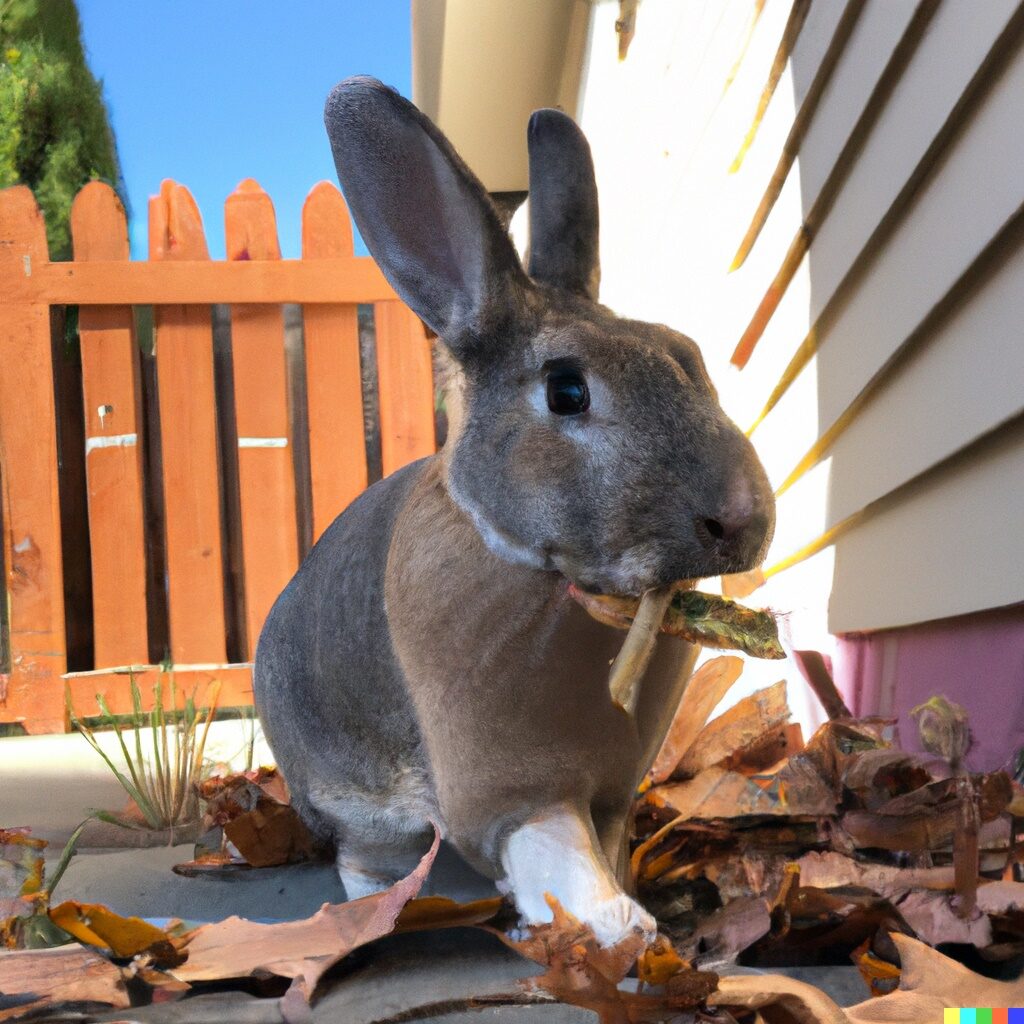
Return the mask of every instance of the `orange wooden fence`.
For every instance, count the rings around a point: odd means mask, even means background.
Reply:
[[[125,213],[112,188],[94,181],[79,192],[72,209],[73,262],[49,262],[42,216],[29,189],[19,186],[0,192],[0,459],[8,664],[0,666],[0,722],[21,722],[28,732],[63,731],[65,679],[79,714],[95,713],[97,692],[117,711],[129,710],[128,665],[143,681],[155,678],[152,626],[159,615],[180,690],[220,680],[222,706],[252,703],[250,661],[263,619],[299,563],[302,525],[295,469],[295,443],[308,452],[310,530],[314,539],[368,483],[357,305],[373,303],[382,473],[386,474],[435,449],[432,362],[422,324],[397,298],[371,259],[354,256],[350,219],[340,192],[325,181],[310,191],[303,212],[301,260],[281,260],[271,199],[251,179],[242,183],[225,204],[227,260],[210,261],[198,207],[185,187],[166,180],[149,207],[149,260],[130,261]],[[87,517],[91,571],[93,664],[69,673],[66,592],[68,493],[60,438],[68,434],[55,393],[54,308],[78,305],[87,507],[69,512]],[[284,303],[302,304],[307,437],[296,438],[285,346]],[[234,423],[222,423],[210,305],[229,305]],[[157,416],[146,417],[136,324],[136,306],[153,306]],[[238,524],[226,517],[223,437],[236,438]],[[229,663],[229,597],[241,608],[240,656]],[[230,594],[225,546],[241,551],[240,593]],[[163,494],[161,536],[154,537],[147,511],[154,487]],[[159,579],[153,582],[153,546],[161,548]]]

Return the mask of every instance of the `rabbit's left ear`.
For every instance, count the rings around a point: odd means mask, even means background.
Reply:
[[[533,112],[528,129],[529,171],[530,276],[540,282],[596,300],[600,283],[598,198],[590,147],[581,130],[571,118],[556,109],[547,108]]]

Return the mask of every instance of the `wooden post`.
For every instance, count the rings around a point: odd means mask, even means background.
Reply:
[[[81,306],[79,319],[86,436],[85,440],[94,624],[95,664],[100,669],[149,661],[146,594],[146,557],[143,494],[143,444],[138,354],[131,306]],[[130,259],[125,211],[111,186],[94,181],[83,188],[73,203],[71,221],[75,261]]]
[[[224,663],[226,656],[220,486],[217,451],[217,432],[210,310],[208,306],[174,305],[154,308],[163,469],[168,582],[169,627],[172,659],[177,664]],[[149,205],[149,252],[151,261],[206,260],[208,256],[199,210],[187,189],[167,179]]]
[[[19,283],[49,262],[44,220],[29,188],[20,185],[0,192],[0,294],[6,297],[0,304],[0,481],[2,489],[6,578],[4,588],[10,614],[11,670],[9,676],[0,676],[0,722],[21,722],[29,733],[61,731],[65,728],[62,674],[67,670],[54,390],[48,303],[25,303],[7,300]]]
[[[298,567],[298,546],[295,484],[288,410],[283,311],[280,306],[248,304],[231,306],[231,340],[237,437],[246,623],[248,656],[252,658],[262,625],[274,601]],[[280,254],[272,201],[254,180],[244,180],[225,204],[226,245],[228,260],[280,260]]]
[[[367,487],[367,467],[364,435],[357,308],[355,304],[327,305],[306,305],[303,310],[314,542],[337,515]],[[337,188],[327,182],[320,182],[310,191],[303,208],[302,237],[303,258],[309,261],[353,256],[352,227],[345,202]]]
[[[374,309],[379,386],[382,460],[383,472],[386,476],[407,464],[434,452],[436,448],[432,363],[430,347],[421,321],[401,301],[377,302]]]

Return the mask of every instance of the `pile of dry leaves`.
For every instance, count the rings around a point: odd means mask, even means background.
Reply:
[[[940,700],[923,709],[919,720],[929,757],[910,755],[892,744],[886,722],[850,720],[837,695],[824,693],[833,718],[805,744],[790,719],[783,682],[754,694],[708,723],[707,719],[742,670],[741,659],[725,655],[708,662],[693,676],[668,738],[637,799],[632,866],[639,898],[659,917],[664,933],[650,950],[632,942],[610,950],[552,900],[554,922],[524,937],[509,930],[515,918],[499,898],[461,905],[438,897],[416,898],[438,849],[438,839],[413,873],[387,892],[322,909],[307,920],[267,925],[235,918],[191,929],[175,923],[165,928],[70,900],[53,906],[44,885],[40,843],[20,831],[0,835],[0,933],[11,952],[0,953],[0,1022],[89,1014],[151,1002],[177,1001],[230,985],[273,998],[283,1021],[307,1021],[319,988],[344,983],[324,976],[351,952],[390,933],[470,926],[492,933],[541,968],[512,991],[482,994],[467,1006],[563,1002],[591,1009],[607,1024],[637,1024],[673,1019],[770,1024],[833,1024],[936,1019],[942,1006],[1024,1006],[1024,984],[984,978],[930,947],[943,943],[966,944],[991,961],[1024,955],[1024,883],[1019,881],[1024,793],[1002,772],[974,776],[962,766],[969,731],[958,709]],[[205,781],[206,830],[194,861],[175,869],[184,874],[246,870],[313,857],[317,851],[291,807],[283,780],[270,768]],[[812,986],[773,974],[726,976],[715,972],[736,959],[757,966],[857,962],[875,998],[845,1011]]]
[[[1006,960],[1024,954],[1024,884],[1017,880],[1024,847],[1016,815],[1024,815],[1024,794],[1005,772],[970,774],[962,766],[970,735],[961,709],[937,698],[917,711],[927,756],[910,754],[892,745],[890,722],[854,719],[837,714],[804,743],[798,726],[790,724],[785,682],[755,692],[706,725],[708,715],[740,674],[742,660],[725,655],[705,663],[692,679],[667,741],[650,772],[638,804],[632,866],[639,893],[684,955],[703,965],[736,959],[752,965],[832,963],[852,953],[876,992],[896,987],[899,959],[891,934],[909,935],[932,945],[944,943],[972,945],[988,961]]]

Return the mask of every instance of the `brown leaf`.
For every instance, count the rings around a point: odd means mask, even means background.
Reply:
[[[241,978],[264,974],[295,979],[298,991],[308,1000],[324,972],[355,949],[391,932],[402,909],[419,891],[436,855],[441,838],[436,829],[433,844],[412,873],[387,890],[342,904],[326,904],[313,916],[303,920],[270,924],[263,924],[236,917],[198,928],[187,937],[184,946],[188,961],[169,972],[177,979],[190,982]]]
[[[600,946],[589,927],[580,923],[552,897],[547,897],[555,919],[552,923],[533,928],[527,938],[518,941],[498,933],[504,942],[521,954],[548,968],[545,974],[526,980],[527,989],[544,991],[559,1001],[592,1010],[603,1024],[639,1024],[661,1022],[668,1015],[699,1005],[715,988],[718,979],[714,973],[692,971],[680,958],[673,962],[679,969],[669,975],[667,958],[661,963],[667,978],[661,991],[653,994],[640,994],[619,988],[619,983],[644,949],[643,938],[628,939],[614,948]]]
[[[747,597],[762,586],[767,581],[760,567],[743,573],[728,574],[721,577],[722,592],[725,597],[735,600],[740,600]]]
[[[665,936],[659,935],[651,946],[644,950],[637,962],[637,976],[643,984],[659,986],[668,983],[670,979],[683,972],[691,969],[690,964],[682,958]]]
[[[948,891],[954,887],[954,873],[952,867],[914,868],[898,868],[883,864],[866,863],[833,851],[823,852],[812,851],[805,854],[798,861],[803,884],[823,889],[829,889],[852,885],[863,887],[887,898],[913,889]]]
[[[952,842],[961,815],[957,779],[949,778],[936,781],[890,800],[875,811],[851,811],[842,817],[841,826],[858,848],[876,848],[899,852],[918,852],[943,848]],[[973,777],[972,782],[981,823],[993,822],[1004,810],[1011,799],[1008,778],[1003,771]]]
[[[780,729],[790,717],[790,710],[786,701],[786,682],[780,681],[772,686],[759,690],[743,699],[703,728],[680,760],[674,774],[684,777],[693,777],[704,769],[736,756],[759,742],[771,731]]]
[[[1024,882],[1005,881],[990,882],[980,885],[977,894],[977,906],[983,912],[989,914],[1004,914],[1015,911],[1024,911]]]
[[[751,776],[719,767],[710,767],[688,781],[664,784],[646,794],[648,800],[674,812],[683,820],[693,819],[712,820],[757,815],[784,816],[822,816],[834,814],[835,802],[832,792],[809,763],[801,755],[790,759],[777,773]]]
[[[870,1022],[926,1021],[942,1019],[942,1009],[946,1007],[1010,1007],[1024,1005],[1024,980],[1005,982],[982,977],[923,943],[903,935],[892,934],[900,956],[901,972],[899,989],[890,995],[850,1007],[847,1011],[850,1024],[866,1024]]]
[[[256,867],[268,867],[309,859],[313,852],[314,840],[293,807],[261,798],[255,808],[224,823],[224,833],[248,863]]]
[[[14,1020],[32,1011],[38,1014],[45,1007],[60,1003],[100,1004],[117,1008],[128,1007],[130,1003],[120,969],[104,957],[92,951],[76,946],[51,949],[0,953],[0,992],[9,997],[26,996],[26,1002],[0,1010],[0,1022]]]
[[[665,740],[647,777],[649,783],[657,784],[669,778],[702,729],[711,713],[742,673],[744,662],[737,656],[723,655],[703,663],[691,676]]]
[[[913,791],[929,783],[931,776],[916,756],[893,748],[877,748],[855,752],[846,758],[841,769],[840,780],[845,788],[856,795],[865,808],[872,810],[898,795]]]
[[[222,825],[268,801],[274,804],[289,805],[290,799],[285,781],[275,767],[261,767],[248,771],[211,775],[198,784],[198,795],[206,804],[204,818],[205,826]]]
[[[982,977],[922,943],[899,934],[892,934],[901,959],[899,988],[891,994],[867,1000],[843,1011],[817,988],[790,978],[771,975],[737,976],[720,978],[718,992],[707,1001],[726,1008],[775,1009],[782,1012],[772,1014],[773,1021],[782,1019],[800,1024],[922,1024],[943,1019],[943,1008],[966,1006],[1019,1006],[1024,1000],[1024,982],[1001,982]]]
[[[491,922],[506,905],[501,896],[462,903],[445,897],[429,896],[412,899],[400,912],[394,928],[395,933],[480,925]]]
[[[850,956],[862,977],[869,988],[873,997],[882,996],[892,991],[898,982],[901,972],[900,967],[877,956],[870,948],[870,940],[866,939]]]
[[[736,956],[767,934],[771,926],[770,910],[764,898],[750,896],[734,899],[700,923],[683,945],[681,952],[697,963],[716,963],[735,960]]]
[[[955,910],[949,893],[916,891],[908,894],[899,904],[900,913],[913,929],[919,939],[932,945],[948,942],[968,944],[982,948],[992,943],[992,928],[988,917],[976,911],[964,917]]]
[[[840,1007],[814,986],[783,976],[760,974],[728,976],[720,979],[718,990],[707,1002],[716,1006],[752,1008],[780,1007],[785,1017],[778,1018],[798,1024],[849,1024],[849,1020]]]
[[[811,736],[806,745],[806,753],[817,765],[822,776],[833,783],[838,791],[849,761],[861,753],[872,750],[888,748],[890,744],[882,737],[885,723],[874,720],[844,720],[836,719],[825,723]]]

